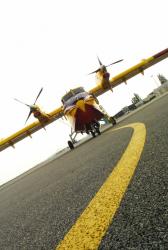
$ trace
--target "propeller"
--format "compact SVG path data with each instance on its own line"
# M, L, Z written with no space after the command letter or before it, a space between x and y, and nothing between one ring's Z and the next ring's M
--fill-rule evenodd
M95 73L96 73L102 69L103 68L104 68L108 67L112 65L120 62L124 60L123 59L116 61L110 64L105 66L106 65L103 65L98 56L97 58L100 65L100 67L96 70L90 73L89 74L89 75Z
M30 111L25 122L25 125L33 112L34 111L38 108L35 106L35 105L39 97L40 96L43 89L44 88L41 88L33 104L34 105L30 105L23 102L15 98L13 99L17 101L18 101L18 102L23 104L30 108Z

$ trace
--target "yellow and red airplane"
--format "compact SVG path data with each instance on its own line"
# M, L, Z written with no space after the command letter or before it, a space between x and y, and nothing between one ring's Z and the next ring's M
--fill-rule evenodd
M168 57L168 47L166 49L148 58L143 60L139 63L130 68L115 76L110 79L110 75L107 71L107 67L113 64L120 62L121 60L115 62L106 66L102 64L99 58L98 59L100 66L98 69L89 74L96 73L97 78L97 82L96 86L88 91L85 91L83 87L79 87L71 90L62 97L62 106L61 106L49 113L43 113L40 109L36 104L36 102L42 92L42 88L39 92L33 105L24 104L30 108L30 111L26 121L26 123L32 113L38 119L34 122L6 138L0 140L0 152L10 146L14 147L14 144L28 136L30 136L37 131L46 126L52 122L64 116L70 121L72 129L71 130L70 140L68 142L70 149L74 149L75 138L72 134L82 133L86 132L88 134L90 133L94 137L96 133L100 134L99 126L99 121L106 115L100 106L98 102L97 97L109 90L113 90L113 88L126 81L138 74L141 73L143 74L144 70L161 61ZM115 119L111 116L110 120L112 124L116 123ZM15 99L20 102L22 101Z

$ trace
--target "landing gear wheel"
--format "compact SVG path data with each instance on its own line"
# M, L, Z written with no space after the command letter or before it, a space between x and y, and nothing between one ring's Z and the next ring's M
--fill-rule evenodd
M68 141L68 145L71 150L74 149L74 145L73 145L72 141Z
M96 131L99 136L101 133L98 127L96 130Z
M94 131L90 130L92 131L90 131L93 138L94 137L96 136Z
M112 117L110 117L110 122L114 125L116 125L116 120Z

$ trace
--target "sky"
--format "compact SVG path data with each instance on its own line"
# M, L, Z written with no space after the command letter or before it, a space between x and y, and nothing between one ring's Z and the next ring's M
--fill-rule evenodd
M43 91L37 103L45 112L50 112L61 105L61 97L71 88L82 86L87 90L95 86L95 75L87 75L99 67L97 55L105 65L124 58L125 61L108 68L111 76L115 75L166 48L168 44L167 23L167 0L143 0L139 1L129 0L106 0L102 1L98 0L67 0L57 1L31 0L27 1L23 0L8 0L0 2L0 91L1 95L0 104L1 121L0 126L0 138L5 138L23 127L29 111L27 107L17 102L12 98L17 98L29 104L33 103L39 91L43 87ZM60 119L47 127L47 131L41 130L33 135L33 139L27 138L16 144L16 149L8 148L0 153L0 185L12 179L53 155L60 149L66 146L69 138L70 126L66 121ZM168 79L168 63L167 59L144 71L145 75L139 75L129 80L127 85L123 84L114 89L113 93L109 92L99 97L100 102L110 115L113 115L125 106L131 104L131 99L134 93L138 93L143 98L159 85L157 75L162 74ZM35 120L33 116L28 120L28 124Z

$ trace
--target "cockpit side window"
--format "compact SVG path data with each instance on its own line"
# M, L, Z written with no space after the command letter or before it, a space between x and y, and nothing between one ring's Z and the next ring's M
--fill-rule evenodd
M64 103L70 99L73 95L73 93L71 91L69 92L65 95L62 97L62 102Z

